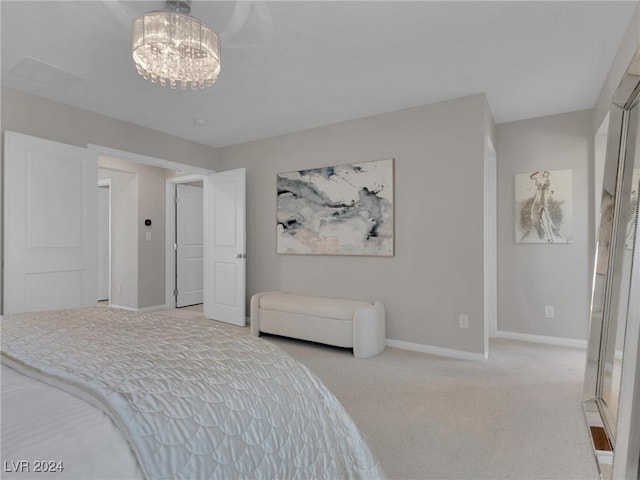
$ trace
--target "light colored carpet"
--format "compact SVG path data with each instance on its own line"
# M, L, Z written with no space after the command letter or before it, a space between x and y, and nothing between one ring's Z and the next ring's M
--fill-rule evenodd
M355 359L351 351L271 336L262 336L265 340L275 343L318 375L343 404L358 426L390 479L561 479L598 480L599 476L581 406L585 351L579 349L495 339L491 341L489 361L485 363L450 359L392 348L371 359Z

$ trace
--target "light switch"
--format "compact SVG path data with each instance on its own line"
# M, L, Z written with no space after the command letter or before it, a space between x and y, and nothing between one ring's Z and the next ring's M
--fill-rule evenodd
M151 233L152 232L148 231L146 233L146 241L151 241Z

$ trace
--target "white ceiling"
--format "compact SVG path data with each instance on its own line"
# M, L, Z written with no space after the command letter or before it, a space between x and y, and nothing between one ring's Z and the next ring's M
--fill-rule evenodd
M193 0L191 13L213 27L222 37L222 73L210 89L183 92L147 82L135 72L130 52L130 27L134 18L148 11L164 9L164 1L1 1L1 70L4 85L209 145L222 146L375 114L485 92L497 123L589 108L594 104L635 7L632 1L430 2L425 1L291 2L256 1L226 2ZM194 125L194 119L208 120L205 126Z

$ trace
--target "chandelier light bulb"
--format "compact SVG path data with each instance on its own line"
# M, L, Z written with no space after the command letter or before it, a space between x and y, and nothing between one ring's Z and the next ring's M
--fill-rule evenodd
M218 36L210 27L188 13L190 9L190 2L166 1L167 8L180 11L162 11L150 12L134 20L132 30L132 55L138 72L142 77L155 83L175 89L179 86L184 91L189 86L193 89L209 87L215 82L220 72L220 45Z

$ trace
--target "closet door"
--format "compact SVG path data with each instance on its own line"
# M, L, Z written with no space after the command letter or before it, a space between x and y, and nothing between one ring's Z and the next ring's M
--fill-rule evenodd
M596 251L589 340L585 375L583 404L602 478L606 480L640 478L640 403L637 396L640 391L640 294L638 216L640 208L640 79L638 73L640 55L639 49L614 95L610 110L602 195L599 233Z
M5 132L4 179L4 314L95 305L97 296L97 187L97 159L87 149L11 132Z

